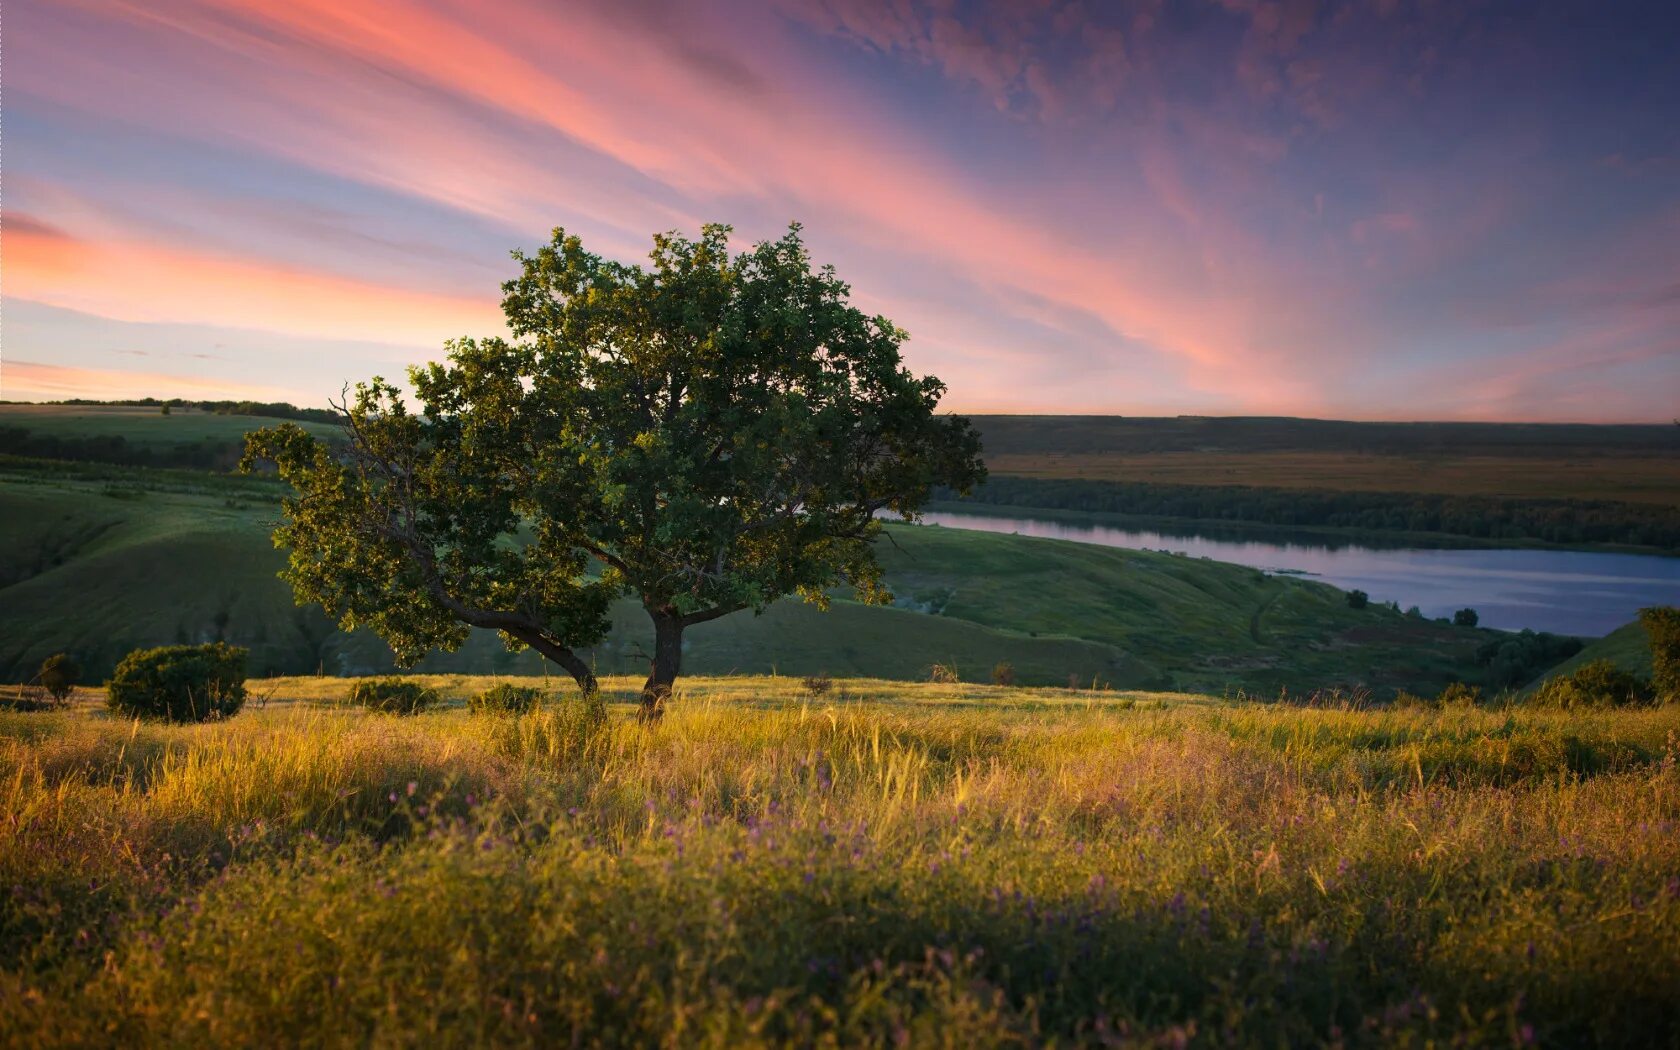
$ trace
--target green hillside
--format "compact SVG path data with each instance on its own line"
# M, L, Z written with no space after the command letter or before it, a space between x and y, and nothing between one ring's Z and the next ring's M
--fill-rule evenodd
M157 447L208 443L231 449L241 446L245 432L283 421L276 418L207 412L199 409L175 408L166 416L156 407L119 405L39 404L0 404L0 426L19 428L38 434L63 439L122 438L131 445ZM316 435L329 438L338 432L335 426L311 421L293 421Z
M1071 678L1137 688L1296 690L1353 683L1427 690L1476 673L1472 652L1489 632L1442 627L1374 607L1353 611L1333 587L1222 563L1030 538L900 526L879 551L899 606L882 610L837 599L828 613L789 601L760 616L736 615L691 630L684 671L701 674L778 672L920 678L934 662L954 664L965 680L985 680L999 661L1010 662L1023 683L1064 684ZM0 679L16 680L52 651L71 651L92 674L103 674L134 646L223 638L251 648L253 673L374 673L391 667L388 650L372 635L338 633L318 610L297 608L276 574L283 561L268 539L278 512L274 485L179 472L84 470L80 476L45 476L14 464L14 473L0 477ZM433 655L422 668L442 672L541 673L541 663L531 654L508 654L495 636L483 632L459 653ZM603 673L643 669L650 641L645 615L628 600L616 608L613 634L591 655Z
M1652 658L1648 636L1643 626L1637 620L1621 626L1608 635L1591 641L1576 655L1546 672L1534 684L1557 675L1567 674L1590 662L1607 659L1621 669L1649 678L1652 672Z

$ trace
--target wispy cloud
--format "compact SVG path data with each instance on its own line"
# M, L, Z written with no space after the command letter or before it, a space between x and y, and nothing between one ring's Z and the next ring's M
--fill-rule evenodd
M115 318L254 328L301 336L423 345L496 326L494 281L508 269L504 250L563 224L613 256L641 255L649 231L726 218L752 239L802 219L821 258L836 262L865 302L912 328L912 361L949 379L954 405L1050 410L1310 412L1323 415L1540 415L1572 409L1552 385L1513 386L1496 396L1433 380L1463 362L1520 354L1472 316L1603 269L1640 245L1635 231L1677 197L1658 165L1606 159L1675 156L1657 117L1591 86L1561 20L1537 16L1527 36L1467 5L1221 0L1190 4L909 0L662 3L421 0L157 0L23 1L7 12L33 43L8 69L25 130L8 113L9 167L25 211L7 217L7 295ZM1601 131L1590 144L1547 115L1561 105L1602 109ZM1409 402L1374 405L1360 374L1395 375ZM1662 376L1620 403L1629 414L1660 415ZM1605 179L1637 188L1583 208ZM106 153L71 145L93 128ZM1539 69L1556 81L1517 91ZM1604 295L1611 316L1636 307ZM373 362L342 360L350 377ZM130 146L106 128L135 130Z

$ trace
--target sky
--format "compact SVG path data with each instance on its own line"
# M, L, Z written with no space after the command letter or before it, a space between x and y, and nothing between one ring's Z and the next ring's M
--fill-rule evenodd
M0 398L259 398L322 406L347 383L440 357L445 339L500 333L499 284L515 273L509 250L537 247L560 225L594 251L631 262L646 256L652 232L728 222L742 247L801 222L814 256L852 284L854 303L909 330L907 363L948 383L947 408L972 412L1307 415L1332 418L1667 421L1680 409L1680 4L1242 0L495 0L8 0L5 10L0 199Z

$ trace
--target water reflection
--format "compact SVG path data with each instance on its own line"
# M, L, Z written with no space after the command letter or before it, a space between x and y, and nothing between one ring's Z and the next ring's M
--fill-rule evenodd
M1598 637L1633 619L1642 606L1680 603L1680 559L1656 556L1555 550L1378 548L1354 545L1224 539L1012 517L931 511L924 520L933 525L1061 539L1123 548L1165 550L1279 572L1303 572L1340 588L1365 590L1376 602L1396 601L1403 609L1416 604L1427 617L1448 616L1461 607L1476 608L1483 626L1514 630L1521 628Z

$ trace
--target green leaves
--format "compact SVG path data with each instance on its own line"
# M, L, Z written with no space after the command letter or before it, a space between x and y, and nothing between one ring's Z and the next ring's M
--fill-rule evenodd
M726 226L708 225L694 241L674 233L657 235L647 268L603 260L560 229L535 255L515 254L522 272L502 287L513 338L450 343L446 360L410 370L417 412L411 414L396 388L380 379L359 386L345 408L350 451L340 457L291 424L250 435L245 463L272 459L296 489L275 542L292 550L288 576L298 597L381 633L405 662L464 641L467 625L493 628L556 659L603 637L609 600L628 591L655 615L684 625L799 593L817 600L832 586L850 583L864 598L885 599L871 547L881 513L912 515L938 484L964 491L983 477L976 434L965 419L934 414L944 384L912 375L900 362L901 329L849 306L848 287L827 268L814 271L798 230L731 257Z

